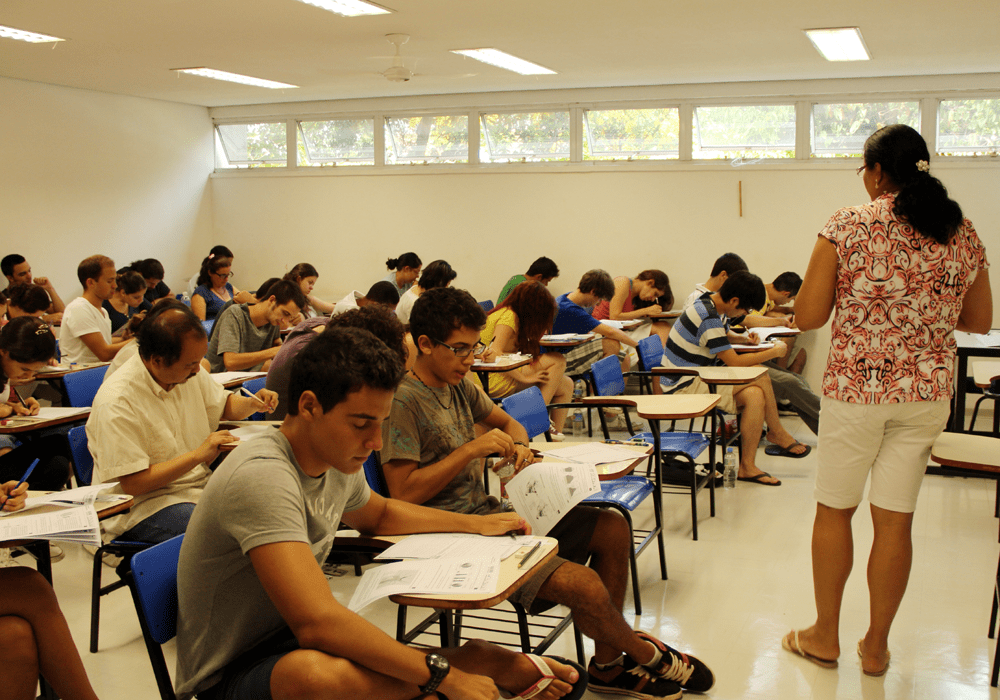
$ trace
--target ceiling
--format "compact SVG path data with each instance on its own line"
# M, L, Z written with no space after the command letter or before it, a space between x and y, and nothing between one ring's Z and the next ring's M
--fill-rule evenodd
M997 0L865 0L769 0L765 2L741 0L619 0L607 4L586 0L383 0L394 14L347 19L293 0L2 0L0 24L69 39L53 46L0 39L0 76L211 107L233 105L392 96L572 88L803 79L930 75L1000 72L997 32L1000 22ZM873 58L871 62L833 63L821 59L801 30L806 28L860 26ZM521 76L450 53L450 49L495 47L558 71L552 76ZM298 89L268 90L173 73L169 69L204 66L299 85ZM383 37L394 31L412 36L401 52L417 76L407 83L391 83L377 73L390 65L393 48Z

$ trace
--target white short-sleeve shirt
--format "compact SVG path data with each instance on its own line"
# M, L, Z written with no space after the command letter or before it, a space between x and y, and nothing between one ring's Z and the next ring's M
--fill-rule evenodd
M59 337L61 354L64 362L73 363L90 363L101 361L83 342L80 337L93 333L100 333L106 344L112 343L112 325L107 311L103 308L95 307L83 297L78 297L67 305L63 313Z

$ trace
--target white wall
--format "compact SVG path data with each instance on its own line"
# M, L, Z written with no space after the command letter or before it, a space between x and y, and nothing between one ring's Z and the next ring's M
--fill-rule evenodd
M173 287L187 279L212 243L211 198L208 177L214 167L211 119L206 108L0 78L0 153L4 154L0 174L0 211L3 215L1 256L14 251L27 257L35 274L50 277L65 302L81 293L75 270L81 259L98 252L112 257L119 266L140 258L155 257L165 265L167 282Z

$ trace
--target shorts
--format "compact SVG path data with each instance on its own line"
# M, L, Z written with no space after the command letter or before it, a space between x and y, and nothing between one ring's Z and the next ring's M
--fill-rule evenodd
M719 402L716 407L726 413L737 415L738 409L735 400L734 385L716 385L714 393L720 397ZM668 391L677 384L663 385L668 393L681 394L711 394L710 387L699 377L695 376L672 392ZM689 377L683 377L676 383L685 382Z
M271 700L270 678L276 664L287 654L300 648L298 643L290 629L285 628L238 657L224 667L222 679L215 685L206 690L197 693L198 700Z
M818 457L819 465L814 493L818 502L831 508L844 509L856 507L862 500L866 482L871 471L871 484L868 499L871 504L883 509L903 513L913 513L933 443L943 430L948 419L950 406L949 401L935 401L881 404L857 404L841 401L823 396L821 406Z

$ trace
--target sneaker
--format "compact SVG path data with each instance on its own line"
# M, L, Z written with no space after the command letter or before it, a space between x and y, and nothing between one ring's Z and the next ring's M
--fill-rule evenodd
M654 672L659 677L677 682L685 690L692 692L704 693L710 690L714 684L715 680L714 674L705 663L693 656L681 653L647 633L638 630L637 636L657 647L663 656Z
M627 656L622 656L610 666L600 669L592 657L588 666L588 690L598 693L623 695L644 700L679 700L683 694L681 687L677 682L659 677L651 670L639 664Z
M566 437L564 433L556 431L555 429L551 429L549 432L550 441L555 442L561 442L565 441Z
M64 553L61 547L53 542L49 542L50 558L50 562L55 563L64 559Z

